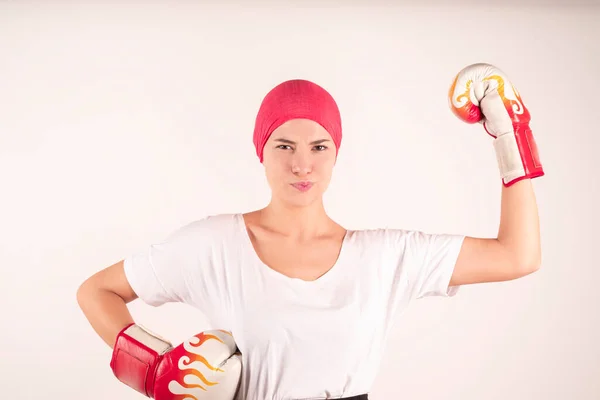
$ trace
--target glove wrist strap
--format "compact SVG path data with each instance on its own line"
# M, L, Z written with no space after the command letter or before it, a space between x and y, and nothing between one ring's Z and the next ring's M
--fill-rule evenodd
M157 367L162 356L174 347L169 342L150 332L144 328L135 324L131 324L121 331L117 337L113 350L110 366L118 380L149 398L154 391L153 385Z
M493 142L500 174L504 184L507 185L525 175L525 170L521 158L519 148L515 134L512 132L498 136Z
M505 186L509 186L525 178L533 178L545 175L540 161L536 143L531 130L528 125L515 125L515 131L500 136L494 140L494 146L501 177Z

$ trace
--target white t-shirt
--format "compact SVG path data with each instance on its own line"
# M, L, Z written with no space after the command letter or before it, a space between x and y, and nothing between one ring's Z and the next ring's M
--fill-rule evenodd
M427 296L453 296L459 288L448 286L464 236L460 235L434 235L415 231L388 229L349 230L345 236L339 257L332 269L315 281L305 281L288 277L266 266L255 253L241 213L211 216L193 222L177 230L165 240L125 259L125 273L133 289L142 301L155 307L168 302L182 302L201 310L211 321L215 329L230 330L243 356L243 369L238 398L250 400L317 399L348 397L369 392L376 377L394 315L406 307L411 300Z

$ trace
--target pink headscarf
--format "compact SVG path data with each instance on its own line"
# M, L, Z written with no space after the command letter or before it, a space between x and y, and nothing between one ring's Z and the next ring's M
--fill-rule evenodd
M274 87L265 97L262 102L256 118L253 139L257 154L262 164L263 160L263 149L273 131L285 122L294 119L308 119L319 123L331 136L336 148L336 156L341 144L342 132L340 112L334 99L326 90L314 83L306 80L297 79L286 81Z

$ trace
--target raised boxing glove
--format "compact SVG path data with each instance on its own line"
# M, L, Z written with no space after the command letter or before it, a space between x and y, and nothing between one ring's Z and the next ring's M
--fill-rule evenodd
M110 365L114 374L120 381L148 397L158 400L211 399L229 400L234 398L238 387L242 368L241 357L232 336L229 332L219 330L207 331L197 334L175 348L166 340L136 324L131 324L123 329L118 335L114 347Z
M538 149L529 125L531 117L518 92L503 72L490 64L478 63L466 67L457 74L449 91L449 105L454 114L463 121L469 123L482 123L486 132L494 138L494 146L501 177L504 185L509 186L523 179L539 177L545 175L539 158Z

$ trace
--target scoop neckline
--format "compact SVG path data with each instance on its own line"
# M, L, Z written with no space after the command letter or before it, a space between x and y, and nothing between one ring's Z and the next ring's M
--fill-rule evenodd
M342 268L344 263L347 251L347 245L351 234L350 230L346 229L338 256L332 267L319 277L313 280L306 280L299 278L289 276L272 268L264 262L258 255L253 245L242 213L235 214L239 230L243 238L244 250L251 257L254 264L256 264L261 272L263 271L278 280L305 286L313 286L320 285L329 281L337 276Z

